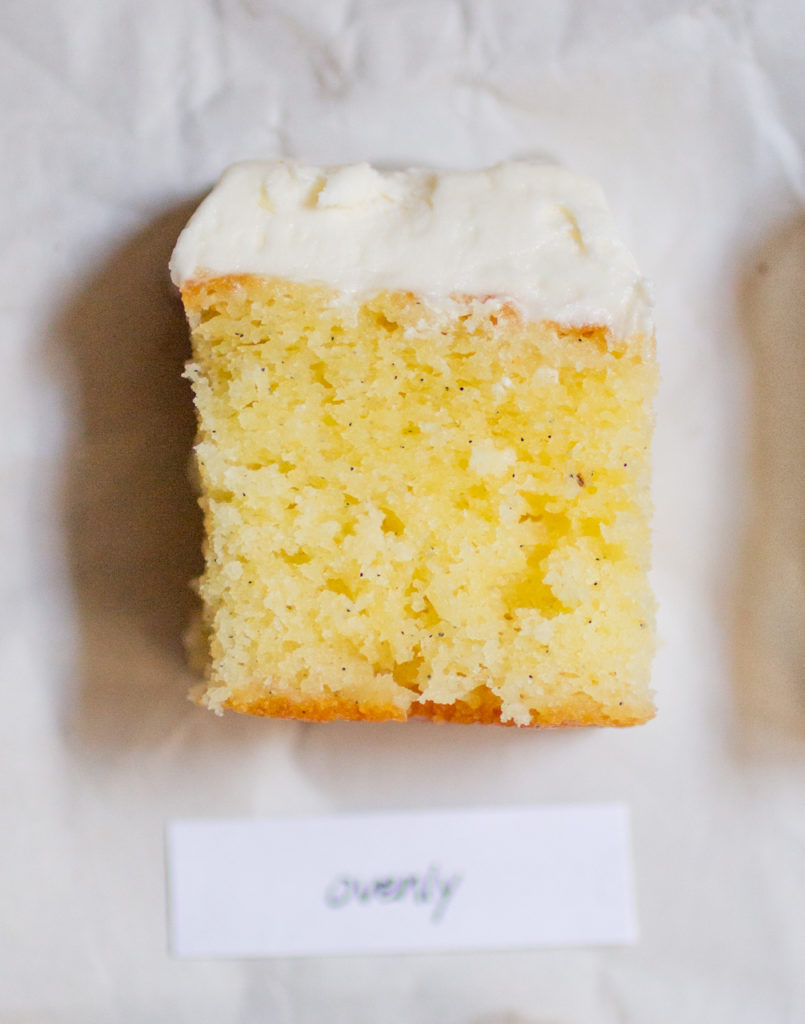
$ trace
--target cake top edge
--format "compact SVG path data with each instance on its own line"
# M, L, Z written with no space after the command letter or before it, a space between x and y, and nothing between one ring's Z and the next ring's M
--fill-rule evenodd
M548 163L507 162L482 170L436 171L419 168L394 171L379 170L366 163L338 166L315 166L296 161L245 161L229 167L182 231L171 258L171 277L177 286L215 276L247 274L286 278L301 283L320 283L352 297L397 289L417 293L438 308L456 294L513 300L529 320L551 320L566 326L598 324L621 336L653 332L651 290L618 234L601 188L585 176Z

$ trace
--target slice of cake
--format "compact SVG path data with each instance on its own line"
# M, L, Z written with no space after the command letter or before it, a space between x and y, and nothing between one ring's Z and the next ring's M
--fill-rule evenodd
M649 451L656 372L650 300L632 259L617 237L599 187L576 174L551 166L513 163L473 172L379 172L366 165L320 168L289 162L252 163L231 167L193 217L176 245L171 267L191 324L194 356L186 371L195 391L199 423L197 454L206 526L206 570L200 583L208 670L200 701L209 708L313 720L430 718L525 725L635 724L654 714L649 682L655 608L649 586Z

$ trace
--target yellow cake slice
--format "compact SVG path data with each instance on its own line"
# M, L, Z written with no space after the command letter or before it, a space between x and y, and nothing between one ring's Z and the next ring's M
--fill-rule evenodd
M201 583L207 668L199 701L210 708L307 719L433 719L525 725L632 725L653 716L650 670L654 641L654 604L649 585L650 448L656 371L650 297L594 183L560 168L519 162L472 172L379 172L366 165L320 168L289 162L255 162L233 166L194 215L177 244L171 266L191 325L194 356L186 372L194 388L199 424L197 448L206 528L206 567Z

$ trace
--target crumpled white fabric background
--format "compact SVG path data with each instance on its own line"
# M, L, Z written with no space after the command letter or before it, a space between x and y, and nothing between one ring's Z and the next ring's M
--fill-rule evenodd
M0 727L0 1019L4 1022L277 1022L281 1024L617 1024L772 1024L805 1021L805 482L805 216L805 8L793 0L606 0L600 3L514 0L92 0L4 0L0 14L5 147L0 173L4 246L0 252L1 608L5 701ZM547 154L601 179L641 267L656 283L661 383L656 441L655 575L662 643L654 672L660 712L654 723L631 731L552 733L427 725L311 725L209 716L183 700L189 680L178 638L190 603L184 583L198 567L199 521L184 471L193 428L188 388L178 377L186 354L185 329L165 268L173 242L194 203L230 160L292 154L314 160L471 166L530 154ZM625 798L633 812L642 938L635 948L260 962L178 962L167 954L162 831L169 817L523 804Z

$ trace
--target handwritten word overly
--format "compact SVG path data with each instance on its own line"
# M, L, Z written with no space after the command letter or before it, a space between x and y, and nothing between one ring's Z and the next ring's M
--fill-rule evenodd
M425 872L363 879L347 874L338 875L325 889L324 899L327 906L336 909L351 905L392 904L406 901L430 910L430 920L437 924L443 917L462 879L460 874L446 875L438 866L430 865Z

